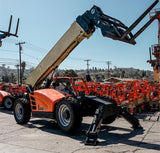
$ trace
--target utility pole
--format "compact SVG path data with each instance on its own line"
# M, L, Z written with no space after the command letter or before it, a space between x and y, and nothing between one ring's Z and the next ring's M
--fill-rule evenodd
M20 76L19 74L20 78L20 82L22 85L22 79L21 66L21 54L22 48L22 44L25 44L25 42L20 42L15 45L19 45L19 61L20 71L19 72Z
M90 61L92 60L88 59L83 61L87 62L87 75L89 75L89 61Z
M18 67L17 68L17 72L18 82L19 85L19 65L18 64L14 66Z
M89 72L89 61L90 61L92 60L88 59L83 61L87 62L87 71L86 80L87 82L92 80L91 79Z
M108 79L110 75L110 71L109 68L110 70L111 61L106 61L106 63L108 67Z

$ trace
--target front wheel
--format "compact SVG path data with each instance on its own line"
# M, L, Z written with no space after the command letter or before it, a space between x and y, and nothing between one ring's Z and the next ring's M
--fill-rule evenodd
M17 123L20 124L25 124L30 120L31 114L31 109L30 104L28 100L24 98L20 98L16 100L14 104L14 110L13 108L14 113L14 117Z
M9 96L5 97L3 101L3 105L5 109L10 110L13 108L14 100L14 99Z
M68 132L72 132L73 131L79 127L80 127L82 120L82 116L80 111L80 107L79 103L73 98L71 97L67 97L62 99L56 104L56 117L57 123L61 130L68 133Z

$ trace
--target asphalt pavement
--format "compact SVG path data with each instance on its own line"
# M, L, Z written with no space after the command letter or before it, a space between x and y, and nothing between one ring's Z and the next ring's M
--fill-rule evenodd
M88 129L92 119L91 117L85 117L83 120L82 127L71 135L63 133L57 126L56 122L52 120L39 118L32 118L28 124L24 125L18 125L15 121L12 111L7 111L0 107L0 153L155 153L160 152L160 112L149 112L140 114L135 116L139 119L144 130L133 130L130 125L125 119L121 118L116 119L116 121L111 124L107 125L103 125L100 132L98 137L99 143L95 146L87 146L83 144L86 138L85 132Z

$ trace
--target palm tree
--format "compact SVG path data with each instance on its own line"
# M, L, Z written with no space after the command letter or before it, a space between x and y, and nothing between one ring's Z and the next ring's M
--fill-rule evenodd
M15 65L17 69L17 82L19 85L19 65L17 65L19 64Z
M21 64L22 69L21 74L22 78L23 78L26 65L26 62L23 61Z

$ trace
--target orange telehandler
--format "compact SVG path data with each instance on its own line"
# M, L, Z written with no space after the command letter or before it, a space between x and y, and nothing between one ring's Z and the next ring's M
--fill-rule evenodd
M44 117L51 118L56 120L58 125L63 131L67 132L71 132L80 126L82 121L83 116L94 116L93 121L90 126L87 132L87 137L85 143L86 144L96 145L99 131L100 131L101 123L107 124L113 122L117 116L121 115L129 122L131 123L133 128L136 129L142 128L137 119L132 115L124 108L117 105L114 99L110 97L106 96L100 96L90 95L90 93L86 94L82 91L78 93L73 84L77 81L70 78L63 79L64 82L59 81L54 83L65 85L72 84L72 89L74 94L61 90L53 89L49 88L52 81L52 76L55 70L61 63L78 44L85 38L89 38L94 32L96 28L100 28L103 36L106 37L132 44L136 44L135 39L149 24L144 25L134 36L131 32L132 30L144 17L158 2L157 0L128 28L120 21L114 18L104 14L100 8L94 5L90 10L86 11L82 16L78 16L76 20L50 51L26 80L27 88L27 92L24 97L16 100L14 106L14 115L15 119L18 124L26 124L30 119L31 115L37 117ZM42 82L46 79L49 74L51 75L47 81L44 89L40 89Z

